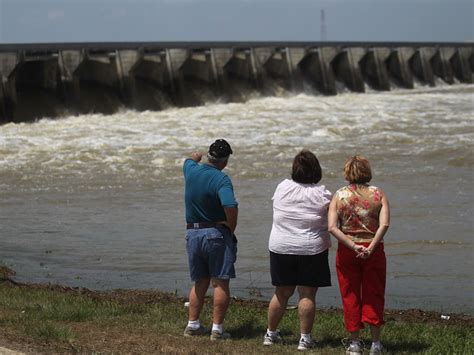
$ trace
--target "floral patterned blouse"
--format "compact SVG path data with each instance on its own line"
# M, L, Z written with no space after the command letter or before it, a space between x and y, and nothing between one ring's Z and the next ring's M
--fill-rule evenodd
M337 202L337 210L339 227L343 233L353 236L353 240L362 239L364 240L373 238L379 226L379 215L382 205L382 194L379 188L370 185L362 184L351 184L338 190L334 196Z

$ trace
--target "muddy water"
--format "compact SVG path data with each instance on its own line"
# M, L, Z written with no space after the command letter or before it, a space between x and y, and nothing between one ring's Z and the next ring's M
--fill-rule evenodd
M242 104L210 103L201 107L140 112L126 111L111 115L85 115L52 120L44 119L32 124L8 124L0 127L0 260L17 271L18 280L61 283L98 289L123 288L156 288L186 294L190 285L187 269L184 239L183 183L181 168L183 157L196 149L203 150L216 138L225 137L235 149L226 173L232 177L240 206L239 237L238 278L231 285L235 296L269 298L271 293L267 249L271 220L271 196L277 184L289 175L293 156L302 148L314 150L323 165L323 183L333 192L344 183L340 171L347 156L357 153L368 157L374 169L373 184L382 187L389 196L392 210L392 223L386 238L388 265L387 308L419 308L473 313L474 270L473 233L473 90L472 86L456 85L363 94L344 93L333 97L282 94L272 98L255 97ZM318 297L320 306L340 306L332 247L330 254L333 276L333 287L320 290Z

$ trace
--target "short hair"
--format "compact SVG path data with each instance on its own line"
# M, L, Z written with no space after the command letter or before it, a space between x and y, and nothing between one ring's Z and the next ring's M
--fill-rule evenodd
M322 176L322 171L321 167L317 158L311 151L307 150L303 150L295 156L293 161L292 172L291 176L293 181L300 183L309 184L316 184L321 180Z
M209 162L214 164L223 163L227 162L229 158L229 156L221 158L216 158L211 155L208 152L207 157Z
M368 183L372 178L372 174L370 165L368 160L362 156L356 155L349 158L346 162L344 168L344 178L350 183Z

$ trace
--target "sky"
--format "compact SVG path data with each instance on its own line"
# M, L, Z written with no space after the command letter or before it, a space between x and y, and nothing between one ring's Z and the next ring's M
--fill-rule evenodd
M461 42L474 40L474 0L0 0L0 43L81 42L174 41L394 41ZM325 16L324 27L321 23L322 9ZM320 31L325 27L325 36Z

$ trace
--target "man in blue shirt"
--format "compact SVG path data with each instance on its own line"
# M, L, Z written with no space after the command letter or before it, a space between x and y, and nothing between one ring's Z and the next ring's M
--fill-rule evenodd
M187 228L186 233L186 245L191 279L195 282L189 294L189 305L188 324L184 332L184 336L204 335L208 332L200 323L199 317L204 303L204 297L211 282L214 290L213 309L213 323L210 340L222 340L230 338L230 334L223 331L223 321L229 305L230 299L229 280L236 277L234 266L237 250L237 241L234 234L237 223L238 210L231 179L221 171L227 166L229 157L233 152L228 142L223 139L217 139L209 148L207 163L201 164L202 154L194 151L190 158L186 159L183 166L183 170L185 181L185 200Z

